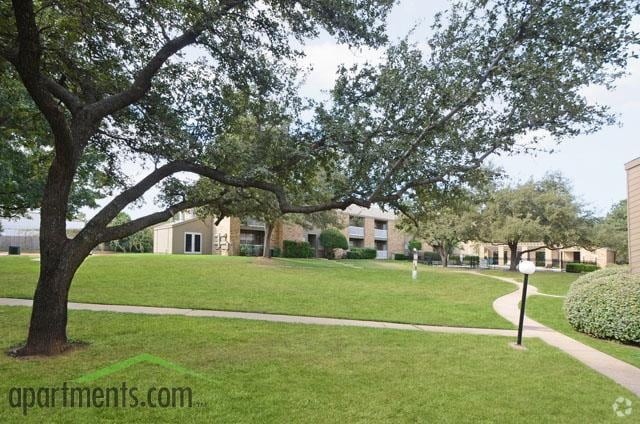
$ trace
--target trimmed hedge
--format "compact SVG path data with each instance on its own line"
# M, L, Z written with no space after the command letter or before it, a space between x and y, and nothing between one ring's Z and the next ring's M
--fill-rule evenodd
M395 253L394 256L394 260L411 260L412 258L402 253Z
M369 248L353 248L347 252L346 257L348 259L375 259L377 253L375 249Z
M304 241L300 241L284 240L283 245L282 256L286 258L309 258L313 256L313 250L308 242Z
M572 284L565 300L564 309L567 320L578 331L603 339L613 339L626 343L640 344L640 275L631 274L628 267L613 267L581 276Z
M577 263L568 263L566 266L566 272L573 273L580 273L593 272L599 269L597 265L593 264Z
M463 259L464 263L473 266L477 266L479 265L480 257L476 255L465 255Z

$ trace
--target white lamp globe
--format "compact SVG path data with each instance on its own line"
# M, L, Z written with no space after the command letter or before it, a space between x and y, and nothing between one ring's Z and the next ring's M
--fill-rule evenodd
M535 272L536 268L534 263L530 261L521 261L519 265L518 264L518 269L521 273L529 275L533 274Z

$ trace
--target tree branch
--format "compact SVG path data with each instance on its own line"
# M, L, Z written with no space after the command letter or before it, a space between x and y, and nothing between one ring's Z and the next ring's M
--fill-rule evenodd
M18 35L18 54L10 61L15 67L25 87L51 127L55 138L56 155L60 158L67 158L72 157L73 150L71 134L63 112L58 106L56 101L43 85L43 80L41 72L41 49L38 29L36 24L32 1L24 0L13 0L13 5Z
M518 29L514 35L509 41L494 57L484 71L479 74L478 78L471 91L443 116L430 124L422 131L402 154L393 164L377 186L376 190L372 194L373 197L378 194L389 181L399 170L406 161L415 151L419 145L430 132L440 127L446 123L471 102L481 88L491 75L498 67L503 58L516 44L521 38L526 25L534 15L532 11L528 16L524 17L518 27Z
M89 111L93 115L95 119L100 119L132 104L139 100L150 90L152 80L169 58L188 45L195 43L198 36L202 33L202 29L194 27L186 31L181 35L165 43L150 61L137 73L131 86L127 89L117 94L111 95L88 106Z
M124 238L153 225L161 223L168 220L177 213L183 210L203 205L206 202L195 202L185 201L173 205L162 211L151 214L131 221L120 225L104 228L100 233L96 234L94 240L98 243L106 242Z
M43 84L46 89L54 96L60 100L69 110L74 115L83 105L82 101L74 94L70 91L57 82L52 79L48 77L43 77Z

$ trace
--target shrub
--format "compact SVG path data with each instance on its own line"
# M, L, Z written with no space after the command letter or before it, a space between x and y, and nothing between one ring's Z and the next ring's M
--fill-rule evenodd
M288 258L309 258L313 256L313 250L308 242L304 241L283 240L283 247L282 256Z
M347 252L347 259L376 259L376 250L371 248L353 248Z
M324 248L325 252L325 256L332 259L335 254L334 249L348 249L348 242L345 236L336 228L329 228L322 231L319 238L320 244Z
M435 261L439 262L443 260L442 259L439 253L435 252L424 252L423 257L425 262L431 264Z
M477 266L479 265L480 257L475 255L465 255L463 259L464 259L464 263L469 265L472 266Z
M412 259L408 256L404 254L400 253L395 253L394 256L394 260L409 260Z
M581 276L572 284L565 300L564 309L567 320L577 330L598 338L613 339L627 343L640 344L640 275L631 274L628 267L613 267Z
M422 249L422 244L420 241L413 239L412 240L408 242L408 248L410 252L412 252L414 248L419 251Z
M274 257L280 257L281 255L281 249L279 247L275 247L271 249L271 256Z
M263 252L263 250L262 246L250 245L240 245L240 256L262 256Z
M592 272L598 270L598 269L597 265L593 264L575 263L568 263L566 266L566 272L573 273L579 273Z

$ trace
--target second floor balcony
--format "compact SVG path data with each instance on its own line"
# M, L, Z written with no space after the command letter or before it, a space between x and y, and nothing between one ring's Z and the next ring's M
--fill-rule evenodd
M374 238L378 240L387 240L388 236L388 231L385 229L375 229L374 232Z
M364 238L364 227L353 226L349 226L348 229L348 236L351 237Z

